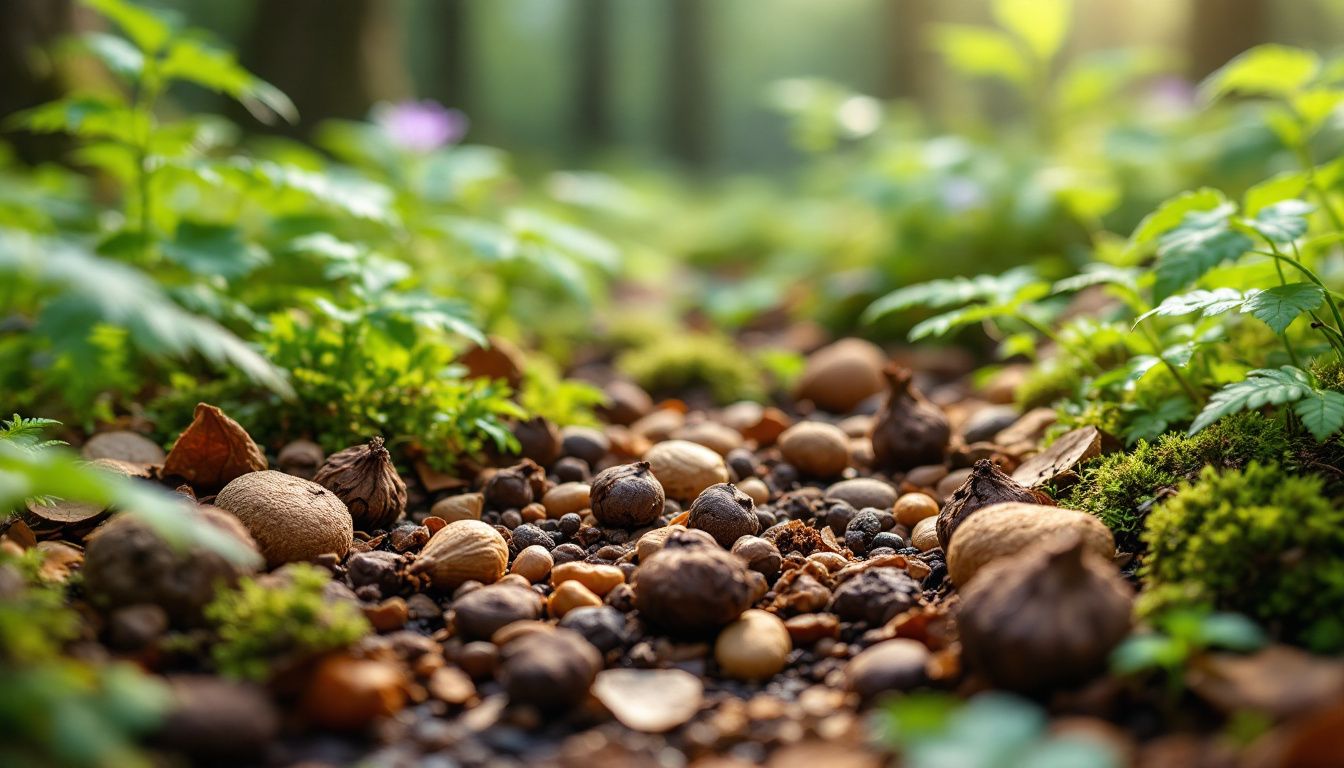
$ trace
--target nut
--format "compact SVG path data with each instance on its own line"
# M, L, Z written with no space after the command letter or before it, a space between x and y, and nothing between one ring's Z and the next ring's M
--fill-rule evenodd
M1030 694L1079 685L1103 671L1111 651L1129 632L1133 598L1130 587L1109 562L1089 549L1076 532L1067 532L1059 537L1034 545L1020 557L1000 559L986 566L960 592L961 600L956 618L965 658L997 687Z
M849 460L848 440L843 431L833 425L810 421L797 423L780 434L778 444L784 458L804 475L826 479L838 476L848 466Z
M869 397L882 391L884 384L882 372L887 357L879 347L862 339L844 338L817 350L809 356L795 388L795 394L798 399L810 400L820 408L835 413L848 413Z
M889 393L874 423L871 435L874 468L889 471L904 471L920 465L937 464L943 461L951 435L950 427L946 417L938 407L927 400L911 383L912 371L892 364L884 372L889 382Z
M504 539L491 525L475 520L461 520L445 526L433 535L423 549L419 559L409 568L412 574L427 573L434 587L441 590L454 589L469 580L492 584L504 575L508 559L508 547Z
M452 605L454 627L458 635L468 640L483 640L491 638L497 630L515 621L536 620L542 617L544 606L543 598L530 588L503 584L493 584L472 591L454 601Z
M162 464L167 457L161 447L148 438L135 432L116 430L96 434L90 437L80 449L81 456L87 460L112 459L137 464Z
M277 462L279 470L292 475L306 479L311 480L325 461L325 455L321 446L309 440L299 439L286 444L280 451L277 458Z
M739 538L756 534L760 524L754 510L754 503L751 498L729 483L721 483L709 487L702 491L690 507L687 523L689 528L703 530L711 535L720 546L728 548Z
M1114 555L1115 544L1111 532L1101 521L1087 513L1050 506L1011 502L988 506L979 510L958 527L956 536L946 554L950 578L957 585L966 585L979 569L997 558L1018 554L1031 545L1067 531L1075 531L1089 550L1108 561Z
M518 574L532 583L539 583L546 580L550 574L554 564L553 558L550 552L542 545L532 545L526 547L518 553L511 568L511 573Z
M484 508L484 496L480 493L467 493L454 496L449 496L441 499L432 506L430 514L443 520L448 523L452 523L462 520L479 520Z
M940 547L936 527L936 517L931 516L918 521L912 529L910 538L912 546L919 548L923 553Z
M566 615L571 610L582 607L593 607L602 605L602 599L578 581L571 580L560 583L555 589L548 600L549 610L552 617L560 618Z
M345 505L335 494L318 484L274 470L265 470L241 475L227 484L215 498L214 505L236 516L247 528L270 567L290 562L309 561L331 552L342 558L353 543L353 521Z
M529 633L503 646L500 676L511 703L533 706L545 713L562 711L584 700L597 673L602 667L602 658L596 649L578 633L567 629L559 628L550 631Z
M890 483L874 478L855 478L838 482L830 486L825 493L825 499L844 501L856 509L871 507L882 509L891 508L898 499L897 491Z
M905 526L912 529L923 519L937 516L940 510L937 502L931 497L926 494L918 492L901 494L892 507L893 514L898 524Z
M549 518L558 519L566 514L582 512L590 507L590 485L582 482L567 482L558 485L546 492L541 501Z
M612 467L598 474L593 480L590 501L593 515L600 525L608 527L636 528L651 524L662 514L665 500L663 486L650 470L649 462L641 461L631 464Z
M715 643L714 655L720 671L724 676L745 680L761 680L771 677L783 669L792 650L792 640L783 622L773 614L756 609L746 611L721 632Z
M407 487L396 471L382 437L376 435L365 444L344 449L329 457L313 477L314 481L335 493L347 506L358 530L365 531L381 530L389 527L404 513L407 497Z
M678 501L687 502L692 500L706 488L717 483L727 482L729 478L727 467L722 457L712 450L701 445L681 440L668 440L652 446L644 457L668 497Z
M558 586L567 581L577 581L598 596L603 596L619 585L625 582L624 573L617 566L577 562L569 562L554 567L551 576L552 585Z
M1043 493L1023 486L1004 473L990 459L979 459L975 464L970 476L963 485L956 489L938 516L937 531L940 544L946 550L951 542L954 531L967 519L978 510L997 503L1018 502L1033 504L1049 504L1052 500Z
M750 606L752 594L745 564L739 559L690 531L671 534L662 549L640 564L636 576L635 605L644 619L668 632L687 635L701 635L718 629L734 620Z

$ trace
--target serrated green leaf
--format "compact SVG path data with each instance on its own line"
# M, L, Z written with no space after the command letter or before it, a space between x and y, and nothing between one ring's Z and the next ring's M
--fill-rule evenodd
M148 53L157 53L168 40L173 31L172 26L164 17L143 9L124 0L84 0L85 4L117 24L121 29L141 51Z
M1062 279L1054 283L1052 294L1077 291L1091 286L1108 284L1133 285L1142 273L1139 269L1092 263L1086 265L1080 273L1071 277Z
M1064 41L1071 19L1072 3L1068 0L995 0L991 6L996 22L1025 42L1027 46L1038 59L1048 61L1058 53Z
M37 322L37 332L46 333L56 347L85 345L94 326L106 324L127 330L129 339L146 355L184 357L196 353L217 365L229 365L252 380L287 398L294 393L284 373L227 329L209 319L189 313L168 298L151 278L131 266L99 257L75 245L58 240L38 239L26 233L0 229L0 274L11 280L24 276L55 296L45 302Z
M1021 48L1006 34L989 28L956 24L938 24L932 31L932 45L948 62L950 66L962 73L973 76L1001 79L1023 86L1031 80L1031 65Z
M1230 288L1220 288L1211 290L1196 290L1166 298L1158 306L1139 316L1135 321L1135 325L1153 316L1180 316L1198 312L1205 316L1212 316L1240 308L1247 299L1247 294Z
M917 306L936 308L961 304L976 300L1006 300L1024 286L1036 280L1035 271L1028 267L1018 267L997 275L979 275L972 278L960 277L925 282L898 289L874 301L862 315L863 322L872 322L894 312Z
M1321 288L1311 283L1300 282L1282 285L1249 294L1241 308L1242 313L1248 313L1267 324L1277 334L1282 334L1293 321L1302 314L1318 308L1324 301L1325 295Z
M1234 260L1251 248L1252 242L1248 236L1230 228L1230 219L1235 209L1229 202L1209 211L1198 211L1185 214L1180 225L1161 236L1158 242L1158 262L1155 270L1154 297L1161 300L1195 281L1209 270L1227 261Z
M1302 200L1292 199L1276 202L1261 209L1254 218L1245 221L1245 224L1266 238L1276 243L1291 242L1306 233L1308 226L1306 216L1315 210L1315 206Z
M1285 97L1305 87L1320 69L1320 57L1311 51L1277 44L1267 44L1255 47L1238 56L1211 75L1201 86L1201 91L1207 98L1216 99L1234 93L1249 95Z
M1294 411L1319 443L1324 441L1344 428L1344 393L1328 390L1317 391L1294 405Z
M1155 240L1160 236L1181 224L1184 218L1191 212L1213 210L1227 203L1226 197L1220 191L1207 187L1203 187L1196 190L1183 192L1161 203L1154 211L1143 218L1130 237L1131 247L1143 246Z
M195 274L204 276L219 275L229 281L246 275L270 262L269 255L257 245L245 241L240 230L232 226L183 221L179 225L173 238L163 245L163 252L167 257Z
M1315 391L1307 374L1294 366L1283 366L1278 369L1259 369L1251 371L1245 380L1232 383L1215 393L1190 427L1189 434L1193 435L1221 418L1239 412L1257 409L1267 405L1281 405L1299 400L1310 395Z

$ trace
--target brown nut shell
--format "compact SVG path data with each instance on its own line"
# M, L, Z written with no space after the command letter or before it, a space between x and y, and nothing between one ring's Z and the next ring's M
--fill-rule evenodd
M270 567L290 562L309 561L330 552L343 557L353 543L353 521L344 503L330 491L318 484L274 470L263 470L242 475L226 485L215 498L214 505L235 515L247 528Z
M502 535L491 526L478 520L460 520L445 526L433 535L423 549L418 560L409 568L412 574L427 574L435 588L441 590L454 589L469 580L490 584L503 577L508 563L508 546Z
M357 530L371 531L389 528L404 512L407 499L406 485L397 472L382 437L376 436L363 445L347 448L329 457L312 479L335 494L347 505Z

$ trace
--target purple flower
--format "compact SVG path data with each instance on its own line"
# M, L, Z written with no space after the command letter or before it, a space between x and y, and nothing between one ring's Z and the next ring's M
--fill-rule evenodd
M469 122L465 114L456 109L451 109L431 100L405 101L392 104L383 103L375 106L372 115L374 123L379 126L394 144L404 149L416 152L428 152L450 143L460 141L466 133Z
M1192 112L1196 106L1197 94L1195 85L1183 77L1172 75L1159 78L1152 82L1146 90L1145 99L1150 109L1164 115L1181 116Z

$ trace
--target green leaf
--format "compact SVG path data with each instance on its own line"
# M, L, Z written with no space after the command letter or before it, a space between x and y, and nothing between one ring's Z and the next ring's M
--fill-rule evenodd
M1018 267L997 275L979 275L973 278L959 277L910 285L887 294L874 301L863 313L862 322L871 323L891 313L917 306L935 308L955 305L983 299L1005 300L1024 286L1036 280L1035 271L1028 267Z
M1217 99L1232 93L1261 96L1286 97L1306 86L1320 69L1320 57L1311 51L1275 44L1267 44L1255 47L1241 54L1215 72L1201 84L1201 91L1208 99Z
M1276 243L1285 243L1293 241L1306 233L1308 226L1306 216L1315 210L1315 206L1302 200L1291 199L1274 203L1265 207L1252 219L1246 220L1246 224L1264 237Z
M163 245L163 252L167 257L195 274L204 276L219 275L230 281L239 278L270 262L269 255L257 245L245 241L240 230L232 226L185 221L180 223L173 239Z
M1245 616L1234 613L1219 612L1210 614L1201 618L1198 631L1198 640L1203 646L1236 651L1252 651L1264 646L1268 641L1266 634L1257 624Z
M1187 214L1198 211L1205 211L1217 209L1227 203L1227 199L1220 191L1207 187L1203 187L1196 190L1183 192L1161 203L1154 211L1143 218L1130 237L1131 247L1137 247L1152 242L1165 233L1181 224Z
M137 81L143 73L145 58L143 53L124 38L102 33L88 33L81 38L85 48L99 59L111 72L132 82Z
M1004 33L983 27L955 24L939 24L932 31L932 42L934 47L948 62L951 67L966 75L1002 79L1020 85L1026 85L1031 79L1031 65L1020 48L1011 37Z
M1180 651L1169 637L1157 633L1130 635L1111 653L1110 665L1113 672L1120 675L1129 675L1150 669L1161 667L1176 660Z
M1197 312L1207 317L1216 315L1240 308L1246 300L1247 295L1232 288L1220 288L1212 290L1196 290L1166 298L1158 306L1139 316L1135 321L1136 325L1153 316L1180 316Z
M1195 281L1209 270L1225 262L1238 258L1252 246L1252 241L1244 234L1230 228L1230 219L1236 207L1227 202L1212 210L1186 213L1180 225L1161 236L1158 242L1158 258L1154 288L1154 297L1160 300Z
M1300 282L1282 285L1248 294L1241 309L1242 313L1248 313L1267 324L1277 334L1282 334L1295 319L1302 314L1318 308L1324 302L1325 294L1321 288L1311 283Z
M73 94L68 97L47 103L16 114L5 121L5 125L19 127L37 133L50 133L65 132L85 139L107 139L130 145L135 139L137 126L143 122L143 117L136 115L123 104L103 95Z
M156 53L160 51L173 32L172 25L162 17L124 0L84 0L85 4L117 24L138 48L145 53Z
M1076 291L1096 285L1118 285L1133 286L1143 272L1137 268L1119 267L1106 264L1094 263L1085 266L1077 275L1057 281L1053 286L1052 294L1056 294Z
M1244 195L1243 212L1248 216L1255 216L1263 209L1272 204L1299 197L1306 189L1308 181L1308 173L1301 171L1288 171L1276 175L1251 187Z
M1251 371L1245 380L1232 383L1215 393L1191 425L1188 433L1193 435L1223 417L1239 412L1258 409L1267 405L1280 405L1299 400L1310 395L1315 391L1307 373L1293 366L1283 366L1278 369L1259 369Z
M46 301L39 315L36 332L47 334L57 348L77 348L86 344L92 330L101 323L128 330L128 338L147 355L183 357L196 352L217 365L233 367L248 378L287 398L294 393L284 372L267 361L257 351L213 320L192 314L169 299L149 276L125 264L99 257L75 245L57 240L39 239L25 233L0 229L0 276L7 280L27 278L55 297Z
M1318 442L1324 442L1344 426L1344 393L1328 390L1315 392L1310 396L1294 404L1294 411Z
M255 76L239 65L231 52L209 46L197 40L185 38L173 42L160 66L160 74L166 80L178 80L192 83L213 91L230 96L244 106L254 117L265 123L272 123L277 116L291 123L297 122L298 114L293 102L280 90Z
M1068 0L995 0L992 6L994 16L998 23L1022 40L1040 61L1048 61L1058 53L1064 41L1071 19L1072 3Z

